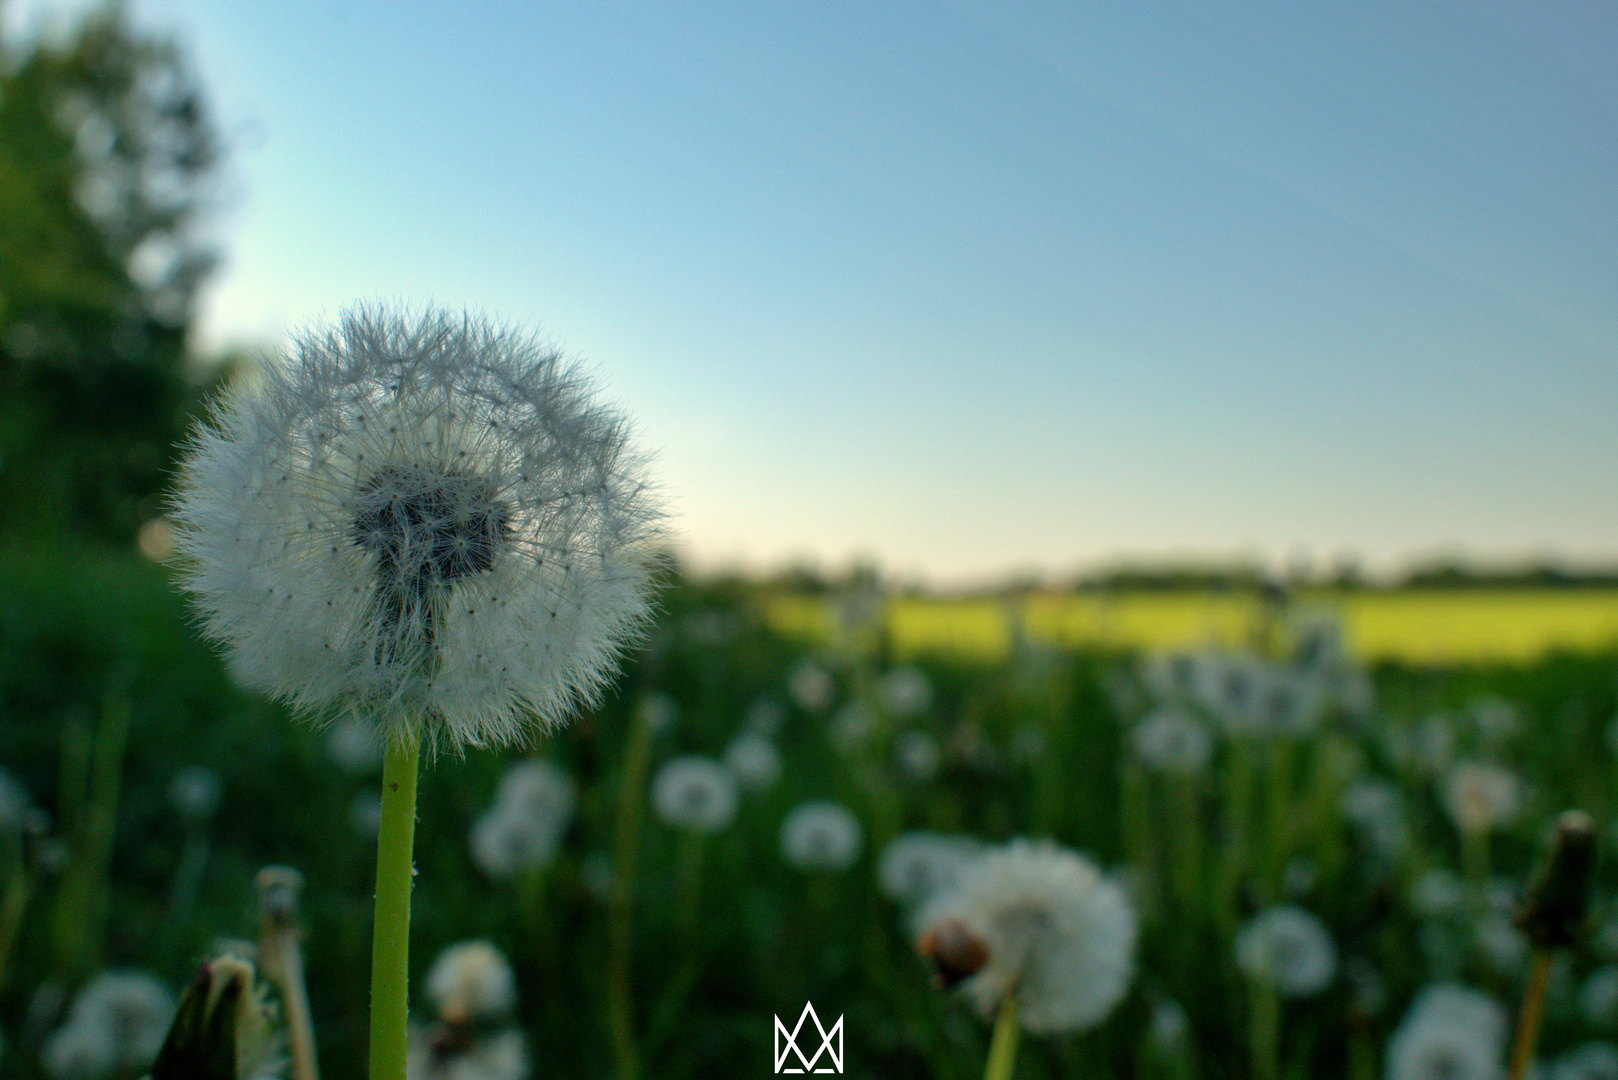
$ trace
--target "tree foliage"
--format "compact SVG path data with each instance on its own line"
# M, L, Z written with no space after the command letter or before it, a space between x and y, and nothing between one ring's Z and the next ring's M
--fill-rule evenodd
M185 337L199 286L213 262L198 230L218 147L199 91L172 43L143 36L130 27L120 6L97 8L66 40L33 42L17 50L0 41L0 392L0 528L11 538L69 536L124 543L160 508L160 493L195 395L184 376Z

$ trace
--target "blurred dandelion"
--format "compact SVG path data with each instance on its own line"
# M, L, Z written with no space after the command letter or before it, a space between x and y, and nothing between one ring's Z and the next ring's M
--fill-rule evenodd
M780 845L783 857L790 865L803 869L839 872L847 869L858 857L863 842L863 830L857 818L845 806L826 800L813 800L797 806L784 820L780 833Z
M698 755L686 755L666 761L654 776L652 784L652 801L655 811L665 823L675 827L703 833L714 832L728 825L734 817L737 806L737 785L733 774L720 762Z
M1451 982L1431 985L1420 994L1390 1040L1387 1049L1387 1080L1499 1080L1507 1030L1507 1013L1496 1001L1480 992Z
M411 1029L407 1072L411 1080L522 1080L530 1074L524 1035L509 1023L517 1000L514 971L502 953L488 941L478 940L452 945L436 959L426 978L426 991L437 1012L437 1021L429 1027Z
M740 786L751 791L763 791L774 785L780 775L782 766L781 755L774 742L767 734L753 730L744 730L726 747L724 759Z
M1165 705L1155 709L1138 723L1131 734L1131 740L1135 753L1142 763L1153 769L1183 775L1194 775L1205 770L1212 756L1213 740L1207 727L1177 706Z
M1046 842L1016 840L986 853L962 869L954 885L934 895L916 916L920 952L933 962L944 985L957 985L984 1017L991 1017L1012 997L1022 1027L1035 1034L1078 1030L1097 1025L1123 998L1132 978L1138 922L1123 890L1084 857ZM963 956L976 960L972 965L958 963Z
M1483 761L1468 760L1458 762L1449 770L1444 787L1445 804L1458 830L1463 834L1480 834L1514 821L1521 810L1523 798L1521 783L1515 774L1506 768Z
M541 759L528 759L515 764L503 775L492 806L475 822L470 839L472 855L479 867L492 878L506 879L524 871L541 868L551 863L574 813L577 801L577 786L572 777L554 763Z
M878 884L886 896L906 905L917 905L954 883L962 869L982 853L983 844L971 836L939 834L925 831L913 831L899 834L884 847L878 862Z
M162 1047L176 1008L176 1000L169 988L147 973L131 971L104 971L93 978L75 998L64 1025L48 1037L41 1057L50 1074L63 1080L85 1080L149 1067Z
M1307 910L1291 905L1281 905L1262 911L1238 931L1235 942L1236 965L1248 976L1272 987L1284 996L1296 997L1317 994L1328 985L1336 973L1336 949L1329 932L1321 921Z

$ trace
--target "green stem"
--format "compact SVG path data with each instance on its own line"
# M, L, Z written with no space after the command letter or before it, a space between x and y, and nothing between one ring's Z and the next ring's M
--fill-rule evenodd
M370 1080L405 1080L408 1009L408 950L419 745L413 740L403 745L389 741L385 759L377 861L370 1036Z
M991 1043L985 1080L1010 1080L1013 1074L1020 1030L1018 1016L1018 996L1014 989L1002 999Z
M1533 954L1532 964L1515 1038L1508 1080L1522 1080L1537 1044L1552 955L1550 949L1536 949Z
M1274 986L1260 980L1249 980L1250 996L1251 1045L1252 1075L1259 1080L1278 1080L1280 1075L1279 1030L1279 998Z
M617 1080L637 1080L639 1057L634 1028L632 989L632 932L641 809L649 763L652 733L643 711L638 710L632 723L619 792L613 882L609 905L608 1019L612 1038Z

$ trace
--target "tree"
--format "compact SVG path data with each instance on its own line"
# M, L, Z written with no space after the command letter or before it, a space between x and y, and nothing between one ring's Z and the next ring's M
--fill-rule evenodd
M174 452L196 395L184 376L185 337L199 285L214 262L198 232L218 147L199 93L172 43L140 36L128 25L121 6L97 8L64 42L35 42L19 52L0 41L0 427L0 534L43 540L64 535L127 544L142 522L158 513Z

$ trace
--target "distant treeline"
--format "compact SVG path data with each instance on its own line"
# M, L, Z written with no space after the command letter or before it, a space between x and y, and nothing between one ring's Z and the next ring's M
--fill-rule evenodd
M1422 564L1391 580L1368 581L1355 567L1344 567L1294 582L1254 565L1199 565L1119 566L1062 579L1040 579L1031 575L1007 579L996 586L970 591L986 594L1014 594L1035 591L1221 592L1280 591L1292 587L1387 591L1391 590L1544 589L1618 588L1618 567L1577 567L1548 563L1499 568L1446 562ZM875 568L864 566L834 574L807 567L793 567L754 581L729 580L733 586L799 594L830 594L875 587L910 594L931 592L926 587L884 580Z

